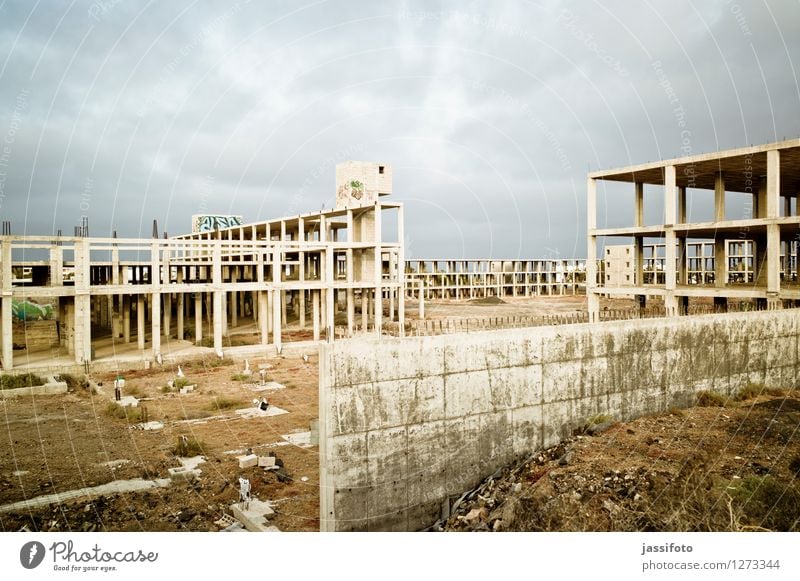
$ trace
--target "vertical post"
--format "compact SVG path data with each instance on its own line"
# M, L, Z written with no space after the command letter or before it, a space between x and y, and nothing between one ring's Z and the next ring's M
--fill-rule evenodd
M334 296L333 282L335 277L334 266L334 250L332 246L328 246L325 252L326 267L325 269L327 290L326 297L326 336L328 341L334 341L334 323L335 319Z
M665 187L664 192L665 214L665 286L666 290L665 299L665 307L667 316L677 316L679 310L675 294L677 278L676 273L676 235L674 229L676 214L676 207L677 185L676 169L674 165L669 165L664 168L665 174Z
M597 292L597 236L593 233L596 229L597 187L596 179L588 178L587 183L587 248L586 271L586 286L588 313L589 322L595 322L599 320L599 310L600 304Z
M715 208L715 221L719 222L725 220L725 187L724 176L722 172L717 172L715 176L714 204Z
M125 294L121 296L122 310L122 323L123 343L130 343L131 319L131 304L130 295Z
M397 227L399 247L398 252L397 281L398 285L397 290L397 301L399 333L400 338L404 336L405 328L405 269L404 214L404 209L402 205L398 208L398 223Z
M137 294L137 345L138 349L143 351L145 347L145 298L143 294Z
M194 295L194 310L195 332L195 343L199 345L202 341L202 312L203 308L202 301L202 293L197 291Z
M267 291L257 291L258 309L258 321L260 332L261 345L267 345L269 342L268 317L268 304Z
M644 227L644 211L643 188L644 184L640 182L634 182L635 196L635 203L634 226L639 227Z
M376 334L379 338L382 332L383 298L382 279L383 275L382 268L382 216L381 205L379 201L375 205L374 230L375 250L374 254L375 284L375 294L374 323Z
M224 317L223 308L222 273L222 243L220 239L213 240L212 255L212 286L213 290L212 297L213 345L214 351L218 356L222 355L222 344Z
M281 315L283 302L281 296L283 293L281 288L282 282L282 278L281 274L282 268L282 242L275 246L273 257L273 290L271 294L272 298L272 329L273 343L280 354L282 347L282 340L281 333L283 320ZM282 221L282 237L286 227Z
M766 245L767 263L767 291L769 308L776 308L778 301L778 294L780 290L780 233L778 224L773 219L779 218L780 178L780 150L768 150L767 155L767 184L766 192L767 218L773 220L767 227Z
M2 349L0 351L0 360L2 361L3 369L6 371L13 369L13 323L12 319L13 303L12 258L12 254L11 241L5 237L0 245L0 277L2 281L2 313L0 313L0 320Z
M312 309L313 341L320 341L320 290L315 289L311 291L312 293Z

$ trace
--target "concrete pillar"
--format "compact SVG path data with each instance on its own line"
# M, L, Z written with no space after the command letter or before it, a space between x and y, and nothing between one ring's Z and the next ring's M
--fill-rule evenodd
M640 286L644 285L644 251L643 236L636 236L634 239L634 270L635 278L634 276L635 285Z
M282 345L281 329L282 327L282 314L283 306L285 306L284 300L282 300L283 291L277 289L278 296L273 297L273 343L278 351L280 352Z
M724 176L721 172L717 172L715 176L714 204L715 208L715 221L725 221L725 189Z
M644 215L643 192L644 184L640 182L635 182L634 185L635 192L634 215L634 226L639 227L644 226Z
M594 322L599 320L599 296L597 293L597 266L596 262L597 238L593 233L596 228L596 223L597 187L596 180L592 178L588 178L587 183L587 243L586 276L587 310L588 309L589 322Z
M419 320L425 320L425 284L424 279L419 279L419 293L418 312L418 316Z
M327 289L326 294L326 320L325 324L326 334L326 339L330 342L334 340L334 325L335 321L334 298L334 292L332 287L336 274L334 268L334 250L330 247L325 252L325 260L326 264L325 269Z
M362 331L366 331L368 328L369 318L368 293L367 289L361 289L361 313L362 323L361 325Z
M402 338L405 333L405 279L404 228L404 213L402 205L397 211L398 223L397 228L400 245L398 249L398 257L397 280L398 284L397 299L399 334Z
M349 287L346 291L346 299L347 305L346 309L347 315L347 333L348 337L352 337L354 332L354 321L355 317L354 306L354 289Z
M130 343L131 319L131 304L130 295L122 295L122 335L124 344Z
M152 296L151 327L152 353L154 357L158 357L160 355L161 341L161 297L159 293L154 293Z
M165 337L169 337L171 333L171 321L172 301L172 297L171 293L167 293L163 295L164 310L163 317L163 328L162 333Z
M2 300L2 309L0 313L0 321L2 342L1 359L3 370L7 372L13 369L13 341L12 306L13 300L11 294L3 293ZM5 260L2 267L5 267Z
M137 345L139 350L144 350L145 346L145 296L142 294L137 294Z
M267 291L267 301L268 301L266 314L267 318L267 328L269 333L273 333L273 314L272 316L273 308L273 291Z
M665 299L665 307L667 316L678 316L678 305L675 293L677 279L676 270L676 236L674 228L676 213L676 202L677 190L675 165L665 166L665 182L664 193L665 215L665 286L666 290Z
M312 315L313 337L313 341L320 341L320 290L312 290Z
M780 290L780 237L779 226L775 223L767 225L767 291L771 298L775 298ZM767 176L766 191L767 219L779 218L780 181L780 151L770 149L767 153Z
M89 294L81 294L75 296L74 309L74 341L75 361L80 364L91 361L91 298Z
M299 329L305 329L306 323L305 318L305 312L306 308L305 303L305 292L302 288L298 292L298 300L299 322Z
M202 302L202 293L196 292L194 296L194 309L195 331L195 344L201 344L203 334L202 329L203 325L202 316L203 309Z
M176 300L176 309L177 323L176 336L178 340L184 340L184 315L185 293L181 292L177 293Z
M216 354L219 355L222 353L223 339L223 327L225 323L225 313L224 298L225 292L220 290L212 292L213 310L213 347Z
M229 297L230 310L231 318L231 327L236 328L238 325L238 294L235 290L230 292Z
M715 260L714 265L714 272L715 282L714 286L717 288L722 288L726 286L727 282L727 263L726 242L724 238L714 238L714 256Z
M280 304L281 320L286 321L288 320L287 311L287 292L284 290L279 291L280 300Z
M269 342L269 337L268 322L269 318L268 313L268 295L267 291L257 291L258 319L258 323L260 335L260 340L262 345L267 345Z

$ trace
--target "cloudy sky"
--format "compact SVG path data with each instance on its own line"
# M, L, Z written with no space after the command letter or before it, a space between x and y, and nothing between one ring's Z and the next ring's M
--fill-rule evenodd
M92 235L150 236L153 218L172 235L188 231L193 213L234 213L254 221L333 206L335 163L349 158L381 161L394 166L394 198L406 206L407 254L411 257L579 257L585 255L585 180L587 171L800 136L800 4L797 0L692 2L558 2L553 0L505 2L205 1L0 1L0 218L12 221L13 233L68 233L88 215ZM618 194L604 196L599 223L631 222Z

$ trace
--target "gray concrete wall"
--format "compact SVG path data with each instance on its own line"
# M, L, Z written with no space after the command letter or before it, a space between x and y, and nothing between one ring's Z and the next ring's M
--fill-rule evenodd
M592 416L606 413L619 421L691 404L697 392L707 389L729 394L750 382L776 386L794 386L797 382L800 311L788 310L561 326L376 341L354 340L320 346L320 418L321 530L419 530L438 519L444 499L456 497L502 466L516 458L557 443Z

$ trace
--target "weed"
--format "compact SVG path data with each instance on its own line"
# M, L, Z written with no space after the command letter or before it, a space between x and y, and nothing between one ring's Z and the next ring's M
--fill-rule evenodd
M85 376L77 376L67 373L63 373L56 377L56 379L67 383L69 389L73 390L79 387L85 389L89 387L89 383Z
M231 376L231 380L239 382L248 380L252 377L247 375L238 373Z
M130 423L137 423L141 421L141 411L138 407L128 406L121 406L114 402L108 402L105 409L106 415L120 419L126 420Z
M0 375L0 389L10 389L43 385L44 381L42 378L34 374L28 373L23 374L11 375Z
M202 441L194 437L190 437L185 435L179 435L176 446L172 449L172 453L181 457L188 457L200 455L205 455L204 450L206 446Z
M702 407L724 407L726 402L726 398L724 395L717 392L709 391L702 391L698 393L697 398L696 405Z
M751 526L778 531L800 531L800 486L793 482L788 484L779 482L774 478L768 475L763 477L755 476L750 476L743 479L732 488L731 497Z
M763 384L752 383L748 383L743 387L736 393L735 400L738 401L743 401L756 398L764 393L765 387Z
M222 397L215 397L209 406L210 410L221 410L230 409L240 405L238 401L229 399Z

